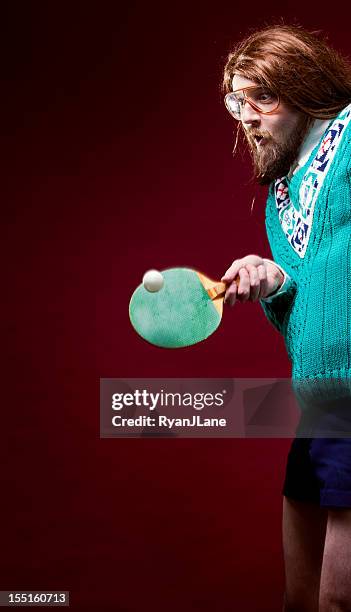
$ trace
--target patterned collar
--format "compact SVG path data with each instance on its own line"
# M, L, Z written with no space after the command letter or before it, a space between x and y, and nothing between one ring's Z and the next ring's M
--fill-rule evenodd
M318 143L326 130L331 120L332 119L324 120L316 119L313 123L303 142L299 151L298 157L296 162L292 165L288 174L289 179L306 163L309 158L312 151Z
M315 156L306 170L298 187L299 191L295 196L295 202L291 201L289 190L289 181L287 176L279 178L274 182L275 201L279 220L283 231L290 245L300 258L304 258L311 234L315 206L318 196L346 130L347 126L351 123L351 104L348 104L330 124L325 132ZM305 166L316 144L315 140L309 138L309 143L305 142L299 157L301 162L302 153L306 154L307 147L312 147L306 159ZM316 128L315 138L318 130Z

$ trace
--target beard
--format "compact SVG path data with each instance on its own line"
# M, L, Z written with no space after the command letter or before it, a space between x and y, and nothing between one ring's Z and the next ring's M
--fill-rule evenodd
M260 185L266 185L277 179L287 175L292 165L296 159L300 148L306 134L314 119L303 113L299 118L295 127L287 134L283 134L279 140L273 138L269 132L252 129L245 133L249 146L249 150L252 158L254 169L254 177ZM264 144L260 145L256 143L255 136L262 136L265 140Z

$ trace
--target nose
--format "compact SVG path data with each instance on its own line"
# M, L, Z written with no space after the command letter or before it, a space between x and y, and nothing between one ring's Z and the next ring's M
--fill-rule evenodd
M244 125L249 125L254 124L256 127L260 122L261 120L260 113L253 108L247 100L246 99L241 110L241 120Z

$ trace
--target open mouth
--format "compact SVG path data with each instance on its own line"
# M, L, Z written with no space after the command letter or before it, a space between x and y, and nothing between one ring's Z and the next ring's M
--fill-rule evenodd
M261 144L264 139L264 137L262 136L257 135L255 136L254 137L255 141L258 146Z

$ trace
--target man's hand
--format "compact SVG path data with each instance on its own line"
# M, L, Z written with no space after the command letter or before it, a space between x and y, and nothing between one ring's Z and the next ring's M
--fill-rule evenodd
M283 282L284 278L283 274L275 264L264 260L260 257L256 255L249 255L245 257L234 261L221 280L229 285L225 295L225 302L233 306L237 299L241 302L245 302L249 300L253 302L263 298L267 297L279 289ZM234 279L238 276L240 280L238 286Z

